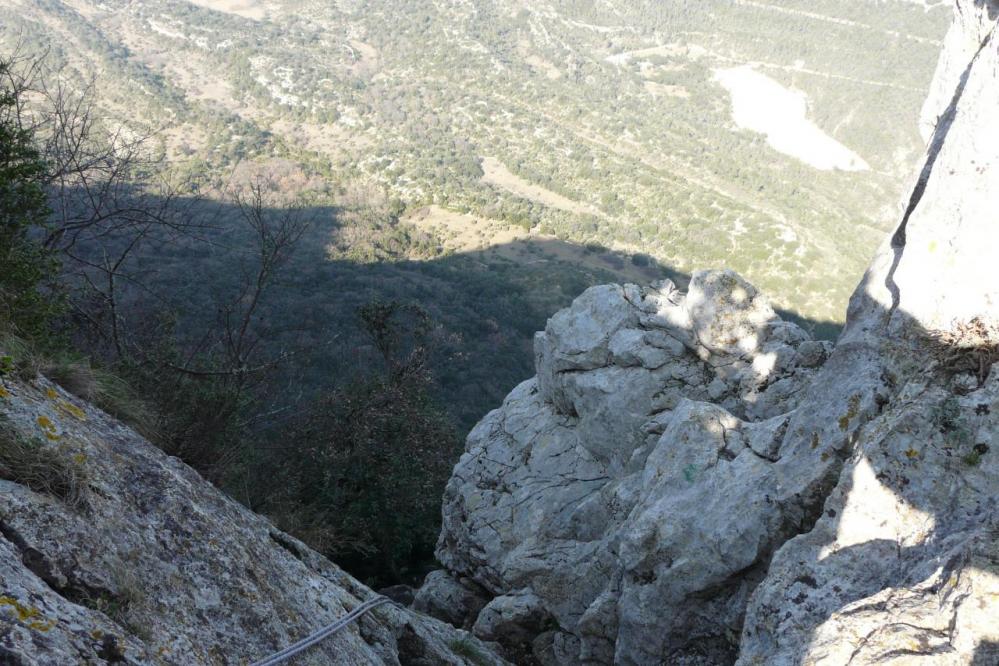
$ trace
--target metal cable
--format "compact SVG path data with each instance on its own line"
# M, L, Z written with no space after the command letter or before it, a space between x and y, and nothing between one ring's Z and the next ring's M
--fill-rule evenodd
M256 662L251 666L276 666L343 629L377 606L390 602L387 597L377 597L361 604L333 623L306 637L286 648L260 661Z

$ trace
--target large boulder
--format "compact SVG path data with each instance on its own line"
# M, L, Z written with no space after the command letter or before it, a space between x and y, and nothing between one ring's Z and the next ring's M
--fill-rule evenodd
M170 458L127 427L41 378L27 383L8 379L0 385L0 662L13 665L144 664L246 664L267 656L341 617L375 594L329 561L220 492L177 459ZM505 663L471 634L392 604L382 605L308 652L301 663L348 664L464 664L473 652L479 664Z
M562 642L567 661L650 663L665 654L707 654L730 660L751 586L741 574L760 565L771 550L806 523L821 495L804 491L822 482L841 458L827 452L844 444L848 435L838 428L805 455L782 465L780 446L828 348L794 324L781 320L758 291L731 271L707 271L695 274L685 294L667 280L644 290L633 285L596 287L587 291L568 309L554 316L535 342L538 377L515 388L500 410L491 413L470 434L467 448L447 489L438 557L447 568L501 597L516 593L537 596L558 630L572 638Z
M416 595L413 604L414 610L421 612L461 628L470 629L482 608L490 601L487 595L472 582L467 580L460 581L455 579L445 570L436 570L427 575Z

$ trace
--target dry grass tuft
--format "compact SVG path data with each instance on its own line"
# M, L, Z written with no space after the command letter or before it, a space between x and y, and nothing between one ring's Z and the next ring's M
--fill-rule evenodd
M0 477L23 485L35 491L56 497L74 508L82 509L87 505L88 486L86 473L82 462L76 459L66 450L34 438L25 437L13 427L6 418L0 415Z
M0 357L7 361L0 370L0 375L8 375L24 381L32 381L37 377L45 361L36 351L32 345L20 338L0 328Z
M68 392L88 402L96 403L100 390L97 374L88 362L78 361L61 360L59 361L46 363L42 369L42 374L52 381L58 384Z
M969 321L957 323L952 329L945 331L933 331L927 334L932 354L945 370L952 374L972 373L977 377L980 387L989 376L993 364L999 362L999 324L977 317Z
M112 373L93 367L88 360L72 359L60 359L47 362L42 369L42 374L70 393L98 407L109 414L131 426L143 436L152 441L157 441L158 433L157 419L154 410L145 402L138 398L137 394L123 379Z

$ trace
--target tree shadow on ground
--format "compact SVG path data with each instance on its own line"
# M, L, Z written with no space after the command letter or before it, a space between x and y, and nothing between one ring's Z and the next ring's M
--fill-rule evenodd
M631 254L539 235L463 252L444 251L436 238L385 214L360 224L344 222L354 214L334 206L313 206L299 212L314 222L270 289L255 321L262 347L272 351L303 350L281 374L289 395L310 396L342 377L364 371L361 349L367 342L359 329L356 310L373 300L394 300L421 305L441 327L440 346L433 363L441 398L462 430L470 429L488 410L498 406L509 390L533 374L533 337L551 316L590 286L612 282L648 283L668 277L685 289L690 277L643 254ZM177 330L189 342L214 321L219 305L237 291L242 274L253 265L253 238L240 226L238 208L226 202L182 202L189 215L209 218L215 228L193 238L151 237L131 259L144 287L127 289L126 299L138 318L150 320L165 309L179 314ZM785 309L779 312L818 337L831 338L839 329L835 322L809 320ZM263 214L277 217L282 209L269 209Z

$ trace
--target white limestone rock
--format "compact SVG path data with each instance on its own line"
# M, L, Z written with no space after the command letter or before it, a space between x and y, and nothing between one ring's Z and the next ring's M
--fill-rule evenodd
M999 373L993 373L987 385L961 398L932 382L914 381L900 393L898 403L867 427L813 531L785 543L777 554L763 583L757 589L748 610L739 664L794 665L804 663L914 663L973 664L999 663L999 507L996 500L999 474L999 396Z
M589 289L569 309L556 315L536 338L537 378L521 384L471 432L465 452L447 489L438 557L449 571L475 581L499 597L518 592L534 594L555 621L565 664L581 659L643 664L672 649L730 655L750 586L726 581L735 573L757 564L803 512L792 496L790 512L776 506L783 496L772 469L791 412L815 375L816 348L798 350L810 337L796 325L782 321L754 288L729 270L696 273L686 294L667 281L648 288L609 286ZM735 532L727 526L735 513L745 517L744 529ZM809 481L822 468L806 461ZM809 369L798 364L800 358L812 359ZM735 478L744 480L738 491L731 489Z

